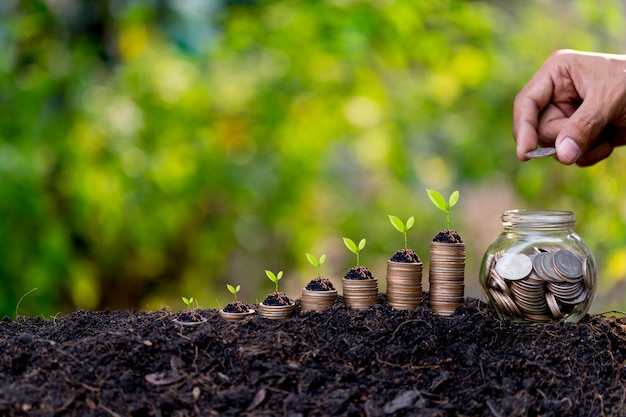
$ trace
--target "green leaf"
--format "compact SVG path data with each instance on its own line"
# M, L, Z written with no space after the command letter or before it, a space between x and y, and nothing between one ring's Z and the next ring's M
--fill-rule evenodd
M358 248L360 250L362 250L366 245L366 239L363 238L359 243Z
M401 233L405 233L405 226L401 219L396 216L390 215L388 215L389 219L391 223L394 227L397 230Z
M238 285L237 286L235 289L235 293L238 293L240 291L241 287L242 286Z
M319 266L321 266L326 260L326 255L324 254L322 254L319 259Z
M309 253L307 253L305 254L307 259L313 266L317 267L321 264L320 263L317 258L313 255Z
M408 218L406 224L406 229L407 231L413 227L415 220L416 219L412 216Z
M446 212L448 208L447 203L444 197L438 192L434 190L428 189L426 189L427 192L430 199L435 206L442 211Z
M455 191L450 195L449 202L449 207L452 207L458 202L459 198L459 190Z
M271 281L276 283L279 279L272 271L266 270L265 271L265 272L267 276Z
M229 291L230 292L234 295L238 292L238 289L236 289L231 285L227 284L227 288Z
M351 252L356 254L358 249L355 242L349 238L343 237L342 238L345 245Z
M282 270L280 271L279 272L276 277L276 281L279 281L283 276L283 272Z
M182 300L186 305L190 305L192 303L193 299L194 298L188 299L187 298L183 296L182 299Z

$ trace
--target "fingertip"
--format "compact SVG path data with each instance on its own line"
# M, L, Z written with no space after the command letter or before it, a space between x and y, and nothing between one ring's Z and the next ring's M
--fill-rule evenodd
M575 140L569 137L566 137L560 141L556 143L557 159L562 163L566 165L570 165L576 162L579 158L581 154L581 150L579 145L577 144Z

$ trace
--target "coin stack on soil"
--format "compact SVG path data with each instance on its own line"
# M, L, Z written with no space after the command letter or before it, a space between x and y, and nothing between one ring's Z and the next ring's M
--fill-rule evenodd
M386 294L388 303L394 308L400 310L409 310L417 308L421 303L422 281L422 263L411 263L388 261L386 278L387 284Z
M342 278L343 292L344 303L355 310L365 310L375 303L376 303L378 292L378 282L376 278L370 279L361 279L359 280Z
M287 319L292 317L295 311L295 305L292 301L289 305L284 305L274 306L261 303L258 306L258 315L262 316L271 320L278 320Z
M302 290L301 303L301 311L323 311L327 309L333 305L337 297L337 290L328 290L324 291L316 290L307 290L306 288Z
M429 306L436 313L442 315L452 315L458 306L464 302L464 277L466 252L464 243L445 243L432 241L430 248L429 281L430 285L429 294Z
M255 310L251 309L246 310L248 311L240 312L227 312L222 309L218 311L218 315L223 319L227 321L237 321L242 320L250 316L255 314Z
M487 286L490 297L504 315L540 322L563 318L572 313L579 304L588 301L593 295L593 276L585 256L576 254L568 249L551 248L534 248L532 254L506 254L498 253L490 255L486 262L488 270Z

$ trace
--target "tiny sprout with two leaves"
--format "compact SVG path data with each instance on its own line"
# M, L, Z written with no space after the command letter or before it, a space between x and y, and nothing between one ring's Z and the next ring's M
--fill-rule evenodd
M404 249L408 249L407 240L407 234L408 230L412 228L414 224L415 220L413 216L409 217L406 222L406 224L401 221L401 219L396 216L388 215L390 221L396 230L403 234L404 238Z
M182 301L186 304L189 309L193 309L194 298L192 297L188 298L183 296L182 299Z
M283 274L283 271L279 271L277 275L272 272L273 271L265 270L265 272L267 276L271 281L275 283L275 292L277 293L279 292L278 287L278 281L282 278Z
M366 246L366 239L361 239L358 245L352 240L348 238L344 237L343 236L343 241L345 245L350 251L356 255L356 266L360 266L360 261L359 254L362 249Z
M305 253L306 257L309 262L310 263L315 267L317 268L318 273L318 277L322 278L321 277L321 266L326 260L326 255L322 254L318 260L314 255L313 255L309 253Z
M234 296L234 301L237 302L237 293L240 291L241 287L242 286L238 285L235 287L234 287L231 285L227 284L227 288L229 292L231 292Z
M430 199L435 206L446 214L447 225L447 229L450 229L450 209L458 202L459 196L459 190L452 192L452 193L447 201L439 192L430 189L426 189L427 192Z

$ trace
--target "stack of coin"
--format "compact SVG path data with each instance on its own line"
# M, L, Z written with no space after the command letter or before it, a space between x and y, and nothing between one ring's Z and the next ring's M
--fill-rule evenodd
M431 242L430 251L429 278L430 289L429 290L429 306L436 313L442 315L451 315L464 300L464 277L466 252L464 243L449 243Z
M409 310L417 308L421 304L422 281L422 263L408 263L388 261L386 278L387 284L387 302L394 308L400 310Z
M342 278L342 283L344 303L353 309L358 310L366 310L377 301L378 289L378 282L376 278L372 279L350 279Z
M293 316L295 309L295 303L291 302L290 304L286 305L277 306L265 305L264 303L260 303L257 310L259 315L272 320L278 320L290 318Z
M246 310L248 311L242 312L237 312L233 313L231 312L227 312L222 309L218 310L218 315L223 319L227 321L237 321L242 320L250 316L255 314L255 310L251 309Z
M333 305L337 297L337 290L307 290L305 287L302 291L301 304L301 311L324 311Z
M539 248L535 247L530 254L518 253L498 253L491 255L486 259L488 296L505 317L526 319L533 321L546 321L568 317L580 303L587 302L593 297L592 283L593 279L586 256L564 249L552 247Z

